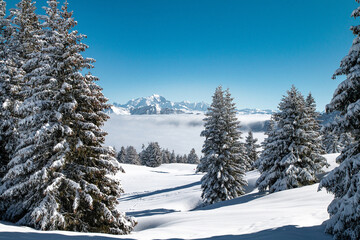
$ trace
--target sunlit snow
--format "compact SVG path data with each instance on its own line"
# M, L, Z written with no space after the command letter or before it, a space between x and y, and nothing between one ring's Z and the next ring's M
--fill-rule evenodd
M126 236L115 236L106 234L63 232L59 231L43 232L2 222L0 224L0 239L23 239L36 240L49 239L53 240L94 239L98 240L123 239L213 239L220 240L235 239L258 240L262 239L279 240L288 240L333 239L330 235L324 234L324 228L321 224L328 218L327 207L333 197L324 190L318 192L318 184L271 194L261 194L254 187L255 182L259 175L257 171L247 173L246 178L250 184L246 190L247 194L239 198L200 208L201 200L200 180L203 175L194 173L196 166L187 164L165 164L157 168L150 168L142 166L127 165L123 164L126 174L120 173L115 177L120 178L126 193L121 196L118 208L138 218L139 223L134 232ZM335 159L339 154L325 155L331 166L326 172L337 166Z

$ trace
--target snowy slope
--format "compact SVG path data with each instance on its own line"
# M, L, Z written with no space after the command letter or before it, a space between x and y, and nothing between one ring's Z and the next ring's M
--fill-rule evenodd
M55 232L40 232L24 227L19 227L6 223L0 223L0 239L50 239L55 240L62 239L100 239L107 240L120 238L125 239L215 239L219 240L236 239L257 240L261 239L282 240L293 239L297 240L326 239L332 239L330 235L323 234L324 228L321 223L328 218L326 209L333 197L324 191L317 192L318 184L271 194L259 194L253 186L259 174L255 171L249 172L246 177L249 182L246 195L239 198L205 207L199 208L201 191L199 183L202 174L194 174L195 165L179 164L168 164L155 168L149 168L141 166L123 165L127 174L116 175L121 179L126 193L120 199L119 209L137 217L139 224L131 235L125 236L114 236L102 234L90 234L54 231ZM331 165L328 171L336 167L335 159L337 154L325 155Z

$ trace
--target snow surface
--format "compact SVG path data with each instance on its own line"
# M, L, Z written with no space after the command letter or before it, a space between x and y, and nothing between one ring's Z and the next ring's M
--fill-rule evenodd
M188 154L193 147L199 156L205 139L199 135L204 128L203 124L204 114L197 114L147 115L121 115L111 114L109 119L104 126L105 131L109 133L104 144L115 147L119 151L123 145L125 147L131 145L135 147L139 152L143 143L146 147L149 142L157 141L161 148L172 150L177 154ZM261 114L254 114L250 115L237 115L243 129L243 142L247 135L247 131L254 125L258 127L264 126L265 122L271 118L271 115ZM254 132L254 138L258 138L258 143L262 142L265 137L264 132Z
M317 192L318 184L284 191L271 194L261 194L255 189L254 185L260 174L256 171L248 172L246 178L250 184L246 189L247 194L239 198L205 207L200 207L201 199L200 181L202 174L194 174L196 165L182 164L166 164L156 168L123 164L126 174L119 173L116 177L120 178L126 192L120 199L119 209L137 217L139 223L132 234L125 236L115 236L103 234L92 234L56 231L42 232L25 227L20 227L4 222L0 222L0 239L40 239L64 240L77 239L99 239L103 240L118 239L212 239L220 240L230 239L258 240L262 239L281 240L296 239L294 240L333 239L330 235L324 234L324 227L321 223L328 219L327 207L334 197L324 191ZM325 155L331 166L326 172L337 166L335 160L338 154Z

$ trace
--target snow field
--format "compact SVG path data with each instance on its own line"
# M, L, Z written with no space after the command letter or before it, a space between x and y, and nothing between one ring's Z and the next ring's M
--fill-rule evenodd
M120 200L119 210L127 211L130 216L134 212L139 222L135 230L130 236L136 239L208 239L214 236L225 236L236 239L241 239L240 235L254 234L254 238L250 237L245 239L255 239L256 234L262 231L273 230L281 228L287 228L283 233L289 240L298 229L308 229L295 239L309 239L306 235L315 236L321 236L321 238L310 238L311 239L331 239L331 236L324 234L321 224L328 218L327 207L333 197L324 191L317 192L318 184L271 194L260 194L255 187L255 183L260 174L256 171L248 172L246 176L249 185L246 189L247 194L239 198L204 207L197 207L201 202L201 190L199 181L203 175L192 173L196 165L178 164L167 164L153 170L140 166L122 165L127 173L121 176L124 189L127 193ZM335 159L337 154L326 155L332 168L336 167ZM142 192L137 181L144 183L144 189L150 189ZM278 239L276 238L265 238L258 239ZM160 185L164 187L159 189Z
M120 199L119 210L126 211L128 215L133 215L138 219L139 223L131 234L126 236L117 236L102 234L91 234L56 231L50 232L43 232L24 227L20 227L7 223L0 223L0 239L50 239L54 240L73 239L137 239L141 240L154 239L245 239L253 240L262 239L280 240L287 239L333 239L330 235L324 234L324 227L320 225L328 218L327 207L334 197L324 190L317 192L318 184L279 192L271 194L261 194L253 187L260 174L256 171L247 172L246 178L250 184L246 189L247 194L239 198L207 206L201 207L201 195L200 180L203 174L194 174L196 165L184 164L165 164L155 168L122 164L126 172L117 174L116 177L120 179L126 193ZM331 166L326 172L337 166L335 159L339 154L325 155Z

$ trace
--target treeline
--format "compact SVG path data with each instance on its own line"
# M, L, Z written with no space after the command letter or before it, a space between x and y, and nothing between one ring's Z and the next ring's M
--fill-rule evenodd
M174 150L170 152L168 149L162 149L157 142L150 142L146 148L144 144L142 147L142 151L138 154L134 146L130 146L126 147L121 147L120 151L117 154L117 160L121 163L138 165L142 165L150 167L157 167L162 164L175 163L199 164L200 162L199 158L195 151L195 148L191 149L190 153L186 155L175 154Z

